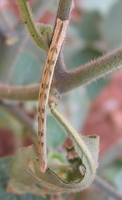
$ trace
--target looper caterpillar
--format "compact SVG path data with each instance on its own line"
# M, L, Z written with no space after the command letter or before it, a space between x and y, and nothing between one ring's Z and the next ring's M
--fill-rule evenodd
M56 24L52 40L48 53L46 62L44 70L40 87L38 102L38 149L40 164L40 171L44 173L47 167L46 144L46 109L47 107L50 90L51 85L54 71L57 59L62 45L64 40L67 27L68 23L68 19L63 21L58 18L57 19Z

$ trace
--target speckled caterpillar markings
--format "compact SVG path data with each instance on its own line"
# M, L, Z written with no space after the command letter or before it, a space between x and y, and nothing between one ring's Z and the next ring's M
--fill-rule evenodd
M46 110L48 102L49 94L52 81L52 79L56 62L59 54L59 52L64 40L65 34L64 34L66 31L68 23L68 20L63 21L59 19L57 19L55 28L52 40L48 54L44 71L42 78L42 81L40 87L38 102L38 140L39 142L38 149L40 164L40 171L44 173L47 167L46 145Z

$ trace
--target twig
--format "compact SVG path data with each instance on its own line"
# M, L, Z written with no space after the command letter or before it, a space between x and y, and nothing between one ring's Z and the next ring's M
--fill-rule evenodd
M117 200L122 200L122 194L121 194L114 188L101 178L98 176L97 175L93 183L93 184L101 190L113 198Z
M23 101L32 100L37 100L39 91L39 83L38 85L20 86L13 86L0 84L0 99L18 100L25 100Z
M84 84L87 84L101 77L103 77L107 74L111 73L111 72L116 70L121 67L122 63L122 48L120 48L118 49L100 57L95 60L80 67L74 70L66 71L65 71L63 75L56 80L55 85L61 95Z
M55 82L53 86L57 88L57 89L62 95L67 92L71 91L71 90L76 88L84 84L84 85L89 83L93 81L110 73L114 70L116 70L121 67L122 63L122 48L114 51L93 61L92 62L82 66L76 70L70 71L61 71L60 77L57 76L57 80ZM0 84L0 98L2 99L4 98L14 100L37 100L38 96L39 89L39 85L26 86L22 87L17 87L5 85Z
M72 9L72 4L73 0L60 0L59 4L56 18L58 18L62 20L66 20L69 19L70 13ZM64 63L64 58L62 54L62 49L61 47L60 53L57 60L56 67L55 65L54 77L55 81L58 77L61 77L63 73L64 75L66 68L66 67Z
M117 158L118 154L120 154L122 151L122 139L120 139L112 148L105 153L105 155L103 155L100 159L100 164L98 170L99 172L101 170L109 164L109 165Z
M61 57L58 59L55 74L55 80L52 86L56 87L60 94L64 95L63 94L84 84L87 84L107 74L113 72L111 71L116 70L121 67L122 63L122 48L120 48L101 57L93 61L82 66L77 69L68 71L69 70L65 70L65 67L64 62L62 65L62 59ZM0 85L0 98L4 98L16 100L29 100L29 99L33 100L37 99L39 90L39 85L34 86L18 87L13 87ZM68 2L68 0L63 1L64 1Z

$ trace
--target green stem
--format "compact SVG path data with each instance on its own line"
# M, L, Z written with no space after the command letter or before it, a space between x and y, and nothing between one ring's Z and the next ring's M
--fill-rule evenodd
M99 78L104 76L109 73L110 73L114 70L116 70L121 67L122 63L122 48L114 51L95 60L75 70L68 71L62 70L61 71L60 75L57 74L56 78L57 78L52 86L58 90L60 94L64 95L63 94L72 90L84 84L87 84ZM18 100L37 100L38 96L39 88L39 84L30 86L18 87L11 86L7 86L0 84L0 98L2 99L7 98L5 99Z
M33 18L28 2L25 0L16 0L17 4L21 14L23 20L32 38L38 46L42 49L47 52L49 47L48 46L48 45L43 39L41 35L36 27L36 25Z
M114 51L102 56L97 59L86 64L76 69L68 71L65 71L63 75L62 73L62 76L57 77L57 79L55 83L55 86L61 95L84 84L87 84L99 78L104 76L109 73L121 67L122 63L122 48L121 48Z
M73 0L60 0L57 13L57 17L55 18L60 18L62 20L68 20L70 15Z
M21 86L12 86L0 84L0 99L18 100L22 100L26 101L29 100L27 101L32 100L37 100L39 91L39 85Z

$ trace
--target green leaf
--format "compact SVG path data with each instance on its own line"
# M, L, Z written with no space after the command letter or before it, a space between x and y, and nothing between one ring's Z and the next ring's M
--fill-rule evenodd
M99 26L98 26L100 22L101 18L100 14L98 12L94 11L86 13L85 14L82 20L80 26L79 24L80 28L80 33L82 37L82 38L88 42L89 42L100 39L100 35Z
M122 174L122 166L121 168L122 164L122 160L121 159L117 159L109 165L100 170L100 174L110 183L113 185L114 185L121 191L122 191L120 185L121 187L121 182L122 178L121 180Z
M85 88L82 87L81 89L81 87L74 90L66 96L64 97L59 106L59 107L63 114L68 113L68 115L67 117L69 121L76 130L81 130L81 128L84 122L85 117L89 108L89 101Z
M26 85L32 83L34 83L38 81L41 75L40 65L39 63L33 55L25 53L22 53L19 57L14 69L11 80L12 83L18 85Z
M84 49L80 49L78 50L74 53L73 54L70 59L70 68L73 68L75 66L79 66L84 64L92 60L97 58L98 57L102 55L102 52L98 51L100 50L94 49L94 48L90 46L86 46Z
M102 28L102 33L104 38L107 43L109 51L110 49L114 49L119 46L122 42L122 1L120 0L116 2L108 13L106 17L105 16Z
M48 24L36 23L37 28L41 34L42 34L45 39L47 43L49 42L51 41L49 41L51 36L52 30L52 29L51 25Z
M1 199L6 200L28 200L26 199L31 200L47 200L51 198L47 197L46 199L42 197L32 194L25 194L19 195L15 193L16 194L12 193L6 192L6 190L8 183L9 180L8 169L12 159L11 157L4 157L6 158L1 158L0 161L0 199L3 200Z
M81 4L79 1L79 3L82 5L80 6L86 10L97 10L103 13L107 13L111 5L115 3L114 2L117 0L109 0L105 1L101 0L100 1L96 0L87 0L82 2L81 0Z
M47 32L51 33L52 29L51 25L40 23L36 23L37 28L39 29L40 33L45 34L45 32Z
M115 184L119 191L122 193L122 189L121 185L122 179L122 168L118 173L118 174L115 179Z
M4 126L9 127L11 123L10 119L11 119L8 114L9 113L6 113L4 108L0 107L0 127L6 127Z
M53 103L51 106L50 104L51 111L54 116L57 120L63 127L67 132L74 146L75 150L82 162L82 166L83 165L85 169L85 173L83 173L83 177L78 185L78 183L77 186L77 190L79 186L81 188L79 190L82 190L87 187L93 180L95 176L97 165L98 160L99 144L99 137L97 136L92 135L90 136L80 136L75 130L69 123L58 111L54 106L53 108ZM72 188L74 192L74 190L76 189Z
M64 131L58 123L56 123L54 118L50 115L48 115L47 120L47 145L50 149L50 147L53 148L60 147L58 146L62 145L66 138L66 135Z
M89 98L89 99L93 99L94 98L101 92L102 88L104 88L109 82L109 78L107 75L105 78L101 78L97 80L94 82L93 82L90 84L86 86L87 94Z
M71 56L70 61L71 64L70 65L71 68L75 66L83 65L84 64L101 56L102 54L103 56L103 53L96 49L90 46L86 46L84 49L80 49L78 50ZM87 85L86 86L86 95L89 95L86 97L91 99L98 95L101 90L104 86L108 84L109 80L108 81L108 76L104 78L102 78L97 80L97 85L96 82L92 82L91 84ZM84 98L83 97L81 101L83 101ZM86 107L83 107L83 111L84 109ZM86 102L86 99L85 100Z
M23 148L18 151L10 166L10 174L13 181L15 181L16 185L18 185L17 191L19 191L19 187L21 192L21 188L20 186L23 186L27 192L29 192L40 195L55 193L68 192L75 192L84 189L87 185L88 187L88 180L92 181L94 177L92 173L91 166L90 169L88 164L86 167L86 171L88 166L88 172L85 173L84 177L80 182L76 183L71 183L65 182L59 178L53 171L48 168L45 173L41 173L39 169L40 165L39 160L38 162L37 156L32 145L31 147ZM95 164L96 165L98 154L98 137L82 137L82 138L87 146L88 146ZM84 156L80 146L79 145L79 140L77 145L76 141L77 140L73 138L73 142L75 143L77 153L79 154L81 159L82 157L82 163L87 162L87 158ZM93 171L97 171L95 169L94 167ZM78 140L81 137L79 136Z
M3 188L0 190L4 189L3 190L6 188L8 180L9 180L8 171L8 167L10 163L11 159L10 157L5 157L7 158L1 158L0 161L0 188Z

